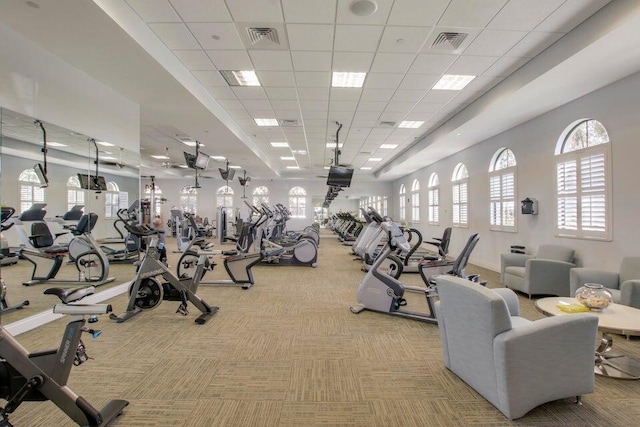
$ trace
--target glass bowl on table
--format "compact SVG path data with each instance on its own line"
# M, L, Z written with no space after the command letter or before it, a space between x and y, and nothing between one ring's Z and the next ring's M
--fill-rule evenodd
M586 283L577 290L575 296L576 300L593 311L600 311L608 307L612 302L612 295L602 284L592 283Z

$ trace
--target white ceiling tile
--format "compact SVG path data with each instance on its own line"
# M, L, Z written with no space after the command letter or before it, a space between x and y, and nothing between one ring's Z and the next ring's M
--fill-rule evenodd
M296 71L330 71L331 69L332 52L321 52L299 51L291 51L294 69Z
M377 127L371 130L370 137L377 135L384 136L386 137L392 133L394 129L393 128L383 127Z
M562 37L564 33L531 32L530 32L525 37L505 54L509 56L522 57L530 58L535 57Z
M329 1L307 0L282 0L282 4L285 21L291 23L333 23L335 19L336 7L336 2L333 0Z
M328 100L329 98L330 89L327 87L322 88L318 87L319 88L309 87L298 87L298 93L299 99L310 100Z
M333 25L319 24L288 24L286 25L290 49L300 51L331 51L333 47Z
M478 56L466 55L461 55L446 71L447 74L462 75L472 75L477 76L483 73L500 58L496 57Z
M227 82L222 77L218 71L192 71L192 73L203 85L208 86L221 86L228 87Z
M239 100L235 99L219 99L218 102L224 109L228 111L231 110L244 110L244 106L243 105Z
M393 5L387 24L392 25L430 26L435 25L438 20L448 5L450 0L396 0Z
M276 87L294 87L295 85L294 77L293 72L289 71L259 71L256 73L261 86Z
M357 112L382 112L385 108L388 102L377 101L362 101L358 103Z
M387 25L385 29L377 52L412 53L417 53L422 47L431 30L431 27L418 27L396 26L391 26Z
M418 54L409 71L409 73L415 73L439 75L443 74L456 59L458 55L448 55L426 54Z
M227 10L226 6L223 0L216 0L198 1L194 2L193 0L170 0L171 3L181 17L184 22L231 22L231 17Z
M239 120L250 120L254 123L251 117L246 110L229 110L228 112L234 119Z
M380 25L386 23L392 6L393 0L376 0L377 8L376 12L369 16L364 17L356 15L349 9L353 1L351 0L338 0L337 23L358 24Z
M377 125L377 120L362 120L356 119L358 120L354 120L352 124L353 126L364 127L372 128ZM368 141L369 137L367 137Z
M263 50L249 50L248 52L256 70L273 71L288 71L293 70L289 51Z
M275 114L273 110L271 109L264 110L254 109L248 110L247 108L247 112L254 118L275 118Z
M331 81L331 72L295 72L296 81L297 87L330 87Z
M270 100L296 100L297 96L295 88L283 88L279 87L277 88L267 87L263 87L267 95Z
M305 111L303 115L304 120L310 119L308 120L326 120L328 113L326 110L324 111Z
M494 76L508 76L530 60L529 58L506 57L506 56L497 60L490 68L485 71L483 75Z
M227 50L240 49L245 49L233 23L188 23L188 27L196 38L203 49Z
M608 4L610 0L566 0L563 4L541 23L535 31L559 32L569 32L578 25L604 6Z
M507 0L452 0L437 24L440 26L467 27L481 28L486 26L507 2Z
M155 23L148 25L154 32L164 43L170 50L183 49L199 49L201 48L199 44L187 27L187 26L181 23Z
M536 27L558 8L565 0L537 0L533 2L529 0L510 0L498 13L486 27L490 29L531 31Z
M253 66L246 51L242 50L205 50L206 53L212 61L215 66L218 70L252 70Z
M363 89L357 88L331 88L331 100L344 101L358 101L360 98Z
M362 52L375 52L377 48L384 29L384 26L356 25L336 25L335 34L334 51Z
M234 92L227 86L205 86L207 90L214 98L219 99L237 99Z
M402 120L406 114L407 113L401 112L384 112L379 116L379 121L393 121L398 122Z
M426 90L431 89L440 78L440 75L422 74L406 74L399 87L399 89L414 90L419 89Z
M354 116L354 120L357 120L362 121L360 120L369 121L377 121L381 114L381 112L375 111L356 111L355 115Z
M422 101L415 105L415 107L410 111L417 113L435 113L439 111L439 110L447 104L443 103L427 102Z
M250 0L233 0L225 2L226 3L235 22L254 22L258 23L263 22L283 22L283 18L279 0L264 0L260 1Z
M128 0L127 2L146 23L155 22L181 22L181 19L172 7L167 0Z
M406 73L415 58L415 54L397 53L377 53L374 59L371 69L372 72L389 73Z
M513 31L483 30L478 36L467 48L464 53L466 55L493 56L502 56L527 35L527 32L519 31Z
M445 103L449 101L455 97L460 91L448 90L430 90L421 101L423 103Z
M357 107L358 102L356 101L347 101L331 100L329 104L329 109L333 111L355 111Z
M504 79L504 77L484 76L478 76L473 80L460 92L465 93L478 91L485 92L497 84Z
M432 115L432 113L425 113L412 111L404 117L403 120L414 121L427 121Z
M317 128L321 128L322 130L326 129L326 124L327 126L326 120L318 120L313 119L305 121L305 126L307 126L311 129L315 127Z
M404 102L417 103L425 94L427 90L397 90L390 100L392 102Z
M337 121L341 123L346 126L348 126L350 122L354 115L353 110L340 111L338 110L330 110L328 117L328 122L333 124ZM335 129L337 128L332 128L331 132L335 135Z
M332 70L335 71L364 72L369 72L374 55L373 53L357 52L333 52L333 59Z
M395 90L389 89L376 89L364 88L361 98L361 101L380 101L385 102L389 101L395 92Z
M277 99L270 99L271 104L274 109L277 110L297 110L299 109L299 105L297 100Z
M276 118L281 119L290 119L299 120L301 119L300 112L297 110L275 110L274 113ZM287 128L282 128L285 129L289 129Z
M401 112L406 113L412 110L412 109L415 105L415 102L389 102L386 108L385 107L385 112Z
M397 73L370 73L366 76L364 87L374 89L396 89L400 84L405 74Z
M304 111L322 111L327 109L328 101L326 100L300 100L300 108Z
M261 87L231 87L233 91L240 100L251 99L267 99L266 95L264 91Z
M241 101L242 104L246 110L250 112L253 110L271 110L272 107L268 100L252 99L246 99Z
M184 65L187 69L200 71L203 70L216 70L212 63L209 57L201 50L174 50L173 52Z

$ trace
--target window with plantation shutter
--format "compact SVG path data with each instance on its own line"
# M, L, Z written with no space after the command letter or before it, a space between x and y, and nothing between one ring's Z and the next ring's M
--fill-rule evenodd
M263 204L261 203L269 204L269 189L265 186L259 186L254 189L252 194L253 198L252 200L254 206L260 206Z
M556 148L556 229L558 236L605 240L611 240L610 213L610 149L609 138L603 125L594 120L582 120L569 127L565 132L566 137L561 137Z
M468 191L468 172L466 166L460 162L455 168L452 179L453 189L452 223L454 227L469 227L469 214Z
M82 188L79 180L77 176L72 176L68 178L67 185L67 211L69 211L76 205L85 205L85 192Z
M406 189L404 184L403 183L400 187L399 193L400 213L400 220L405 222L406 218L406 199L405 197L406 193Z
M35 203L41 203L45 201L45 189L40 187L41 183L37 175L33 169L26 169L20 173L18 181L19 185L20 205L20 211L21 213L27 210Z
M428 223L431 225L439 225L439 181L437 173L432 173L429 180L428 193Z
M291 212L291 218L306 218L306 190L301 187L293 187L289 192L289 208Z
M420 186L419 182L416 178L412 184L411 204L412 212L412 222L420 222L420 193L419 195Z
M494 154L489 171L489 207L490 229L496 231L517 231L516 200L516 161L513 152L509 149L505 148L501 148Z
M107 184L107 191L105 195L105 218L117 218L117 212L119 208L119 189L118 184L110 180Z
M198 214L197 213L198 193L197 189L190 186L184 186L181 190L179 196L179 203L180 209L184 212L190 213L194 215Z

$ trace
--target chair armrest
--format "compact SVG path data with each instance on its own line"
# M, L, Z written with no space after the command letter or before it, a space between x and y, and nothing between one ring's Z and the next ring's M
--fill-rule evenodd
M575 295L576 290L586 283L598 283L608 288L615 289L619 289L619 275L618 273L588 268L577 267L571 269L570 276L570 294L571 296Z
M569 282L570 270L575 267L575 264L562 261L535 258L527 261L525 267L525 287L529 294L548 294L562 296L569 296Z
M624 282L620 285L621 292L621 304L629 306L640 309L640 280L628 280Z
M505 301L508 309L511 316L519 316L520 314L518 297L516 293L510 289L506 288L492 288L491 290L500 295Z
M506 253L502 253L501 256L501 281L503 280L505 272L505 267L513 266L524 267L527 260L533 258L533 256L528 254Z

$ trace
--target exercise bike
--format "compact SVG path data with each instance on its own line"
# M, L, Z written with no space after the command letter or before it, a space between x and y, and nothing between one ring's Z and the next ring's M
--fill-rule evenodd
M29 305L29 301L26 300L16 305L11 306L7 299L7 288L3 279L0 276L0 314L6 314L23 308ZM0 230L3 232L13 226L13 222L5 226L5 222L15 213L15 209L11 207L1 207L1 215ZM2 264L2 260L5 258L5 254L0 254L0 265Z
M146 253L141 263L138 267L136 276L129 287L129 301L125 312L120 315L110 314L110 319L122 323L147 310L155 308L164 300L181 302L176 312L185 316L189 313L188 308L189 301L203 313L195 319L195 323L203 324L212 318L219 308L215 306L210 306L196 294L199 282L208 267L208 260L206 255L200 255L193 277L177 278L160 259L160 251L157 245L157 238L151 238L147 245ZM154 235L158 232L143 225L131 225L127 224L126 227L129 232L139 237L149 237ZM160 275L166 281L161 283L156 279Z
M10 426L9 417L23 401L43 401L50 400L69 416L73 421L82 426L105 426L122 413L123 409L128 405L128 401L118 399L110 401L99 411L82 397L77 395L66 385L72 366L78 366L89 359L81 337L83 332L91 333L95 339L100 335L100 331L85 327L85 316L89 316L89 323L97 323L97 315L105 314L111 311L111 306L106 304L79 304L78 301L94 292L93 286L68 289L58 288L48 288L44 293L58 296L62 303L54 306L53 313L70 315L71 319L66 326L60 346L56 349L34 353L30 353L0 324L0 398L7 400L5 406L0 408L0 426Z

